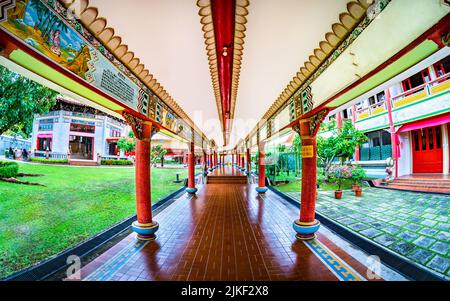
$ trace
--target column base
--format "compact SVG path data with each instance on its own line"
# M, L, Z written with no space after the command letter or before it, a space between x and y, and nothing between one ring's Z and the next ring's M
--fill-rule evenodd
M155 220L151 223L147 224L142 224L136 221L134 221L131 227L133 231L137 233L137 239L143 241L149 241L157 239L155 234L158 229L159 229L159 225Z
M315 232L316 233L320 227L320 223L318 220L314 220L314 222L308 223L303 223L299 221L301 220L295 220L293 224L293 229L297 232L296 237L297 239L302 240L312 240L316 238Z
M266 187L257 187L255 188L258 193L264 193L269 189Z
M186 188L186 192L187 192L191 194L195 194L198 190L197 188L188 188L190 187Z

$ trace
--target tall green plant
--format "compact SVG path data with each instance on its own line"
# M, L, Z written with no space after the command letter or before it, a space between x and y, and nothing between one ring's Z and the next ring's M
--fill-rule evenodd
M368 139L366 135L361 131L355 128L351 122L344 122L341 129L334 128L331 132L332 132L331 136L327 137L318 136L317 141L317 154L319 161L322 165L325 176L328 178L330 169L335 159L339 158L342 164L346 158L351 157L355 151L357 145L360 145Z
M38 83L11 71L0 65L0 77L1 81L0 88L0 135L7 131L11 131L15 133L20 133L27 137L31 135L34 115L47 113L56 102L56 97L58 93Z

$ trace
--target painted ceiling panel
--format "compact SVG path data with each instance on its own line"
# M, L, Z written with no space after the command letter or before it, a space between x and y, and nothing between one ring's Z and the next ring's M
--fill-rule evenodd
M259 0L250 2L243 60L236 105L235 122L230 139L231 146L250 132L279 94L292 79L292 77L310 56L328 31L330 31L332 24L339 21L339 14L346 11L347 0L323 0L319 1L297 0Z
M219 146L222 141L222 135L213 93L208 62L205 52L204 39L199 20L198 11L195 1L165 0L126 0L90 0L90 5L98 8L100 16L105 17L110 27L114 28L115 32L136 56L164 87L209 139L214 139Z

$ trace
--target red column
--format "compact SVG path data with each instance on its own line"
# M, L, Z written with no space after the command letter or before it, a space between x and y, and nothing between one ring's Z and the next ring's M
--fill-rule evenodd
M209 167L211 170L213 166L212 157L212 151L209 155Z
M234 157L234 153L231 154L232 158L232 166L233 166L235 162Z
M264 142L261 142L258 146L258 187L256 187L256 191L259 193L265 193L268 189L265 185L265 147Z
M195 147L194 142L190 142L192 143L189 143L188 164L188 186L185 190L189 193L194 194L198 191L197 190L195 186Z
M136 140L135 178L136 186L136 196L137 220L132 224L132 228L137 234L137 238L140 240L152 240L156 238L155 232L157 231L159 226L158 223L152 220L151 195L151 178L150 168L151 164L150 160L151 146L151 140L152 124L143 123L143 138Z
M356 105L353 105L352 108L352 122L354 127L356 127ZM360 147L358 144L355 149L355 159L356 161L360 161Z
M207 155L205 150L202 151L203 155L202 154L203 162L203 171L206 173L208 167L207 166Z
M245 167L245 159L244 154L241 154L241 166L243 170Z
M386 97L385 102L387 107L389 123L390 125L391 142L392 152L392 158L394 162L394 177L398 177L398 156L399 158L398 149L398 143L397 145L398 137L398 133L395 132L395 126L392 115L391 97L389 88L385 90L385 95Z
M336 115L337 124L337 128L340 129L342 128L342 117L341 112L337 112Z
M310 122L309 118L304 120L300 120L300 128L302 143L302 185L301 196L300 219L295 221L293 226L297 233L296 238L303 240L315 239L315 232L319 229L320 223L315 218L316 190L317 159L316 138L310 135Z
M246 150L247 169L248 174L250 174L251 170L251 161L250 150L248 147Z

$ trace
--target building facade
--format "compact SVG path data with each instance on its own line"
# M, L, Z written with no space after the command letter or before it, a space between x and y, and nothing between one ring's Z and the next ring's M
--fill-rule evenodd
M123 121L98 110L88 107L82 104L64 99L58 99L56 105L46 114L36 115L33 122L32 147L33 155L43 157L47 155L53 158L75 160L80 160L97 161L99 157L103 158L123 156L119 151L117 147L117 141L122 137L127 135L130 129Z
M408 76L404 79L391 84L382 90L374 89L375 93L358 98L353 101L351 106L346 105L335 110L331 113L329 118L337 118L338 128L344 120L351 120L355 127L365 132L369 140L356 151L354 159L372 168L372 175L377 174L376 166L380 166L378 175L382 175L384 171L384 163L386 159L392 158L394 164L392 176L397 177L414 174L427 173L448 174L450 169L449 133L450 129L450 60L449 51L445 50L433 58L425 60L405 72Z
M6 150L13 149L22 149L20 150L26 149L28 152L31 148L31 144L32 144L30 139L24 139L20 136L0 135L0 155L4 154Z

